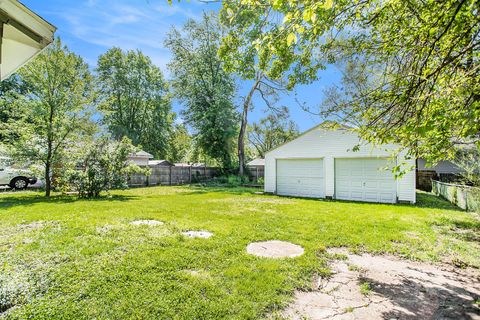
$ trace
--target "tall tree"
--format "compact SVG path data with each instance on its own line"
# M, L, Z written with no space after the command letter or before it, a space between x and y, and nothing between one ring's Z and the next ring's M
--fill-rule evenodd
M60 39L56 39L51 46L19 71L19 80L27 91L17 97L15 104L23 114L21 118L27 121L23 122L18 119L8 126L9 131L14 132L17 140L11 142L17 155L36 162L41 162L44 168L45 190L46 197L50 197L53 171L62 165L63 158L73 144L78 144L77 138L84 133L91 133L86 129L91 129L91 104L94 97L93 78L87 65L81 57L69 51L67 47L62 45Z
M220 51L229 68L258 68L274 79L284 75L288 77L290 87L315 80L327 63L336 62L337 57L362 58L371 79L349 102L350 115L360 122L359 132L366 140L377 143L394 142L409 148L411 155L425 157L432 162L453 156L455 144L480 144L480 125L477 120L480 116L480 18L478 0L414 1L390 1L372 0L356 1L330 0L318 1L314 0L300 1L275 0L260 3L247 0L223 2L222 19L230 28ZM259 57L254 61L237 58L249 55Z
M171 138L168 159L174 162L185 162L189 161L189 157L192 150L192 139L185 125L183 124L175 124Z
M233 164L232 159L232 152L235 146L234 139L237 132L237 123L238 115L233 101L236 91L235 81L232 75L224 71L221 60L217 57L217 53L224 30L220 27L215 16L210 14L204 14L202 20L198 22L191 20L187 22L181 31L173 28L168 35L165 44L172 52L173 57L168 66L172 74L172 83L175 95L185 106L182 116L186 123L193 128L195 144L209 157L217 160L225 168L231 168Z
M100 98L99 109L105 113L103 121L114 138L119 141L125 136L131 139L134 144L140 146L157 157L164 158L168 155L168 144L172 127L174 115L171 111L171 102L168 85L160 69L151 62L150 58L138 51L123 51L119 48L112 48L99 57L97 69Z
M266 104L267 108L274 112L283 112L275 107L275 103L279 98L278 91L286 91L286 90L281 81L276 81L269 79L263 71L257 70L247 94L242 99L242 107L240 129L237 144L237 151L239 166L239 175L244 175L246 166L245 141L247 135L248 115L249 111L253 109L253 100L255 96L259 97ZM248 70L238 69L237 68L236 73L241 75L244 78L248 78Z
M22 98L22 96L28 93L28 84L21 80L20 76L17 73L0 82L0 144L12 142L19 138L19 131L21 130L21 126L26 124L27 120L25 111L20 102ZM16 122L18 125L18 130L9 130L11 127L12 129Z
M287 108L283 107L278 112L274 112L263 118L257 123L253 123L249 131L248 137L251 144L255 149L258 156L264 158L266 152L296 137L299 133L297 125L289 118L289 112Z

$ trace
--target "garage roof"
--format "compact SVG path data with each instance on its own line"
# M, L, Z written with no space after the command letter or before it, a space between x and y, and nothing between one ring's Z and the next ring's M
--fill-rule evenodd
M350 126L333 121L327 120L307 130L299 135L293 139L285 142L266 152L267 153L269 153L293 141L294 141L310 132L317 129L328 130L351 130L354 128Z
M0 33L1 37L0 46L0 79L4 80L46 47L53 41L56 27L43 19L25 6L17 0L0 0Z

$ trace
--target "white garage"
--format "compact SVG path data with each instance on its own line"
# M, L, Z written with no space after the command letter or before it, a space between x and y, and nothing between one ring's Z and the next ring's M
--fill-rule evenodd
M323 160L321 159L277 159L276 167L277 165L277 194L282 195L289 195L305 197L323 198L325 196L324 185L324 175Z
M414 168L416 162L412 159L407 159L404 152L393 158L392 153L400 147L393 145L384 145L377 147L370 145L359 139L358 135L348 128L336 126L334 130L330 125L320 125L309 130L297 138L268 152L265 156L265 191L280 195L319 198L328 198L344 200L387 203L395 203L399 201L415 203L415 173L412 169L397 179L390 170L393 166L400 165L406 169Z
M350 159L335 159L335 194L337 199L359 201L392 203L396 203L396 183L394 175L390 171L382 170L390 165L389 160L384 158L356 158Z

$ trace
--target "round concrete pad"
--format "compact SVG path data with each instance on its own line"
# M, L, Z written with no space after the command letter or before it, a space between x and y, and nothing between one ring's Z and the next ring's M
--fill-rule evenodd
M288 242L276 240L269 241L259 242L250 243L247 247L247 253L261 257L274 258L291 258L300 256L304 253L304 249L301 246Z
M164 222L156 220L136 220L130 223L133 225L137 225L135 226L143 225L152 226L156 226L163 225L164 223Z
M192 230L188 231L182 232L182 234L191 238L204 238L206 239L211 237L212 235L213 237L213 233L206 231L195 231Z

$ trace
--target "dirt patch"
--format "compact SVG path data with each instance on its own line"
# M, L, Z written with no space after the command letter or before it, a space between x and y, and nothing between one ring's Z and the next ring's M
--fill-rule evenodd
M203 230L197 231L192 230L188 231L182 232L182 234L188 237L193 238L202 238L207 239L213 236L213 233L206 231L201 231Z
M156 220L134 220L136 221L132 221L131 224L137 226L143 225L152 226L159 226L164 224L164 222Z
M276 240L270 240L272 241L256 242L252 243L247 246L247 253L261 257L274 258L291 258L299 256L303 254L304 250L301 246L288 242Z
M460 269L452 267L442 267L421 263L401 260L395 257L350 254L346 249L328 249L331 254L347 256L347 260L336 260L331 263L333 274L329 279L319 279L313 291L307 292L296 292L294 302L283 312L282 317L292 319L381 319L480 319L480 307L478 303L480 296L480 273L473 269Z

